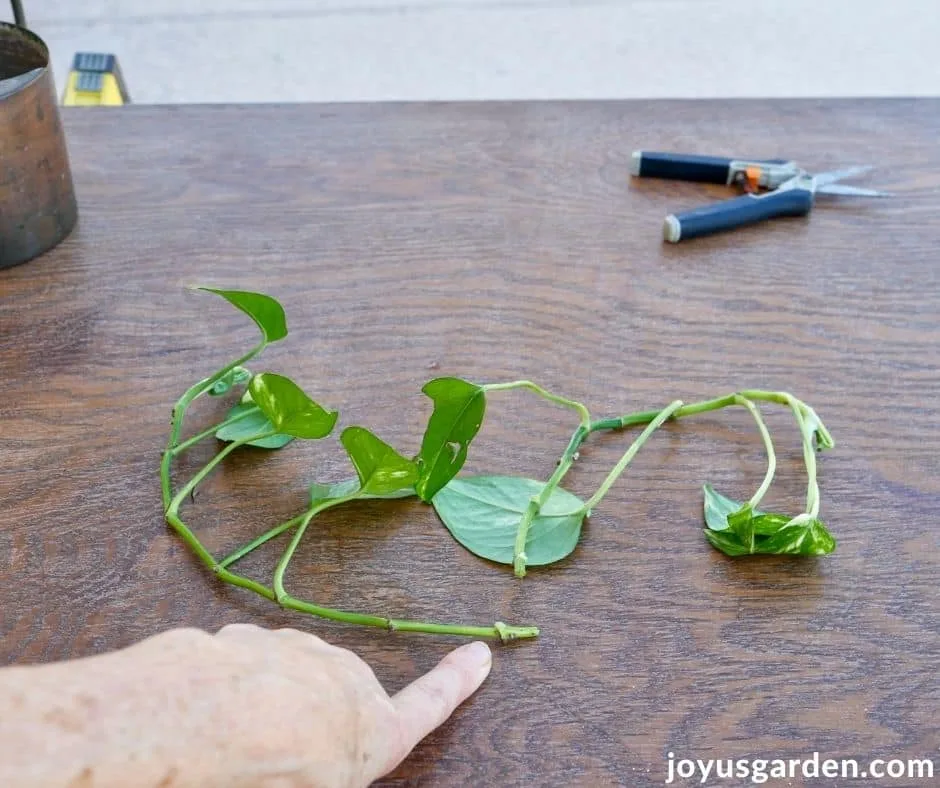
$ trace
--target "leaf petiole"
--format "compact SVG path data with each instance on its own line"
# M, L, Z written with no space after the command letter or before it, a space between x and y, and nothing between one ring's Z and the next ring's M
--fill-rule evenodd
M164 510L168 509L172 497L170 475L170 468L171 460L175 456L174 449L177 447L184 417L189 405L197 398L205 393L220 379L237 367L242 366L261 352L266 347L267 343L264 339L248 353L227 365L211 376L191 386L177 401L172 411L171 422L171 430L166 449L163 453L161 460L161 482Z
M817 518L819 510L819 491L817 479L816 457L812 445L812 436L807 426L803 413L796 399L788 395L788 401L800 430L803 446L804 461L808 477L806 503L806 513L809 518Z
M763 440L768 459L768 467L763 480L759 488L749 500L747 506L752 510L756 508L768 490L774 478L776 467L776 456L771 437L758 408L755 404L745 397L740 395L735 395L735 403L745 407L753 417Z
M584 505L585 513L590 512L602 499L635 456L642 446L659 427L683 406L682 400L676 400L660 411L657 416L650 421L642 432L634 441L602 483L598 489Z
M574 410L578 413L582 426L588 428L591 422L591 417L587 408L580 402L556 395L549 392L531 381L525 380L519 380L505 383L485 384L482 387L485 392L510 390L523 388L532 391L542 398L554 403Z
M276 598L279 602L288 595L284 587L284 576L288 566L310 522L315 515L331 507L356 499L359 494L359 490L349 495L320 501L301 515L297 529L276 567L273 578L273 587Z
M221 429L241 421L256 413L261 411L256 405L228 418L180 443L172 449L171 454L176 456L187 449L204 439L213 435Z
M262 545L285 532L302 521L306 514L306 512L276 526L235 551L224 558L217 564L219 568L223 569L231 565Z
M259 440L269 436L274 433L262 433L255 436L232 442L221 450L179 490L168 506L167 513L178 514L179 507L185 498L192 493L201 481L221 462L235 449L253 440Z

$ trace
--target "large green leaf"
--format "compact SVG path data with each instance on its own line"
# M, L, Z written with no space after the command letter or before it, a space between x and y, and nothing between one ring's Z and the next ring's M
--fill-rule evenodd
M226 420L244 413L248 415L231 424L224 426L215 432L215 437L222 441L231 442L270 432L275 428L270 421L259 408L252 403L245 404L240 402L231 409L226 416ZM249 441L246 445L270 449L278 449L291 442L294 437L284 434L276 434L257 440Z
M272 343L282 339L288 335L285 313L280 303L275 299L266 295L249 291L227 290L204 287L198 289L219 295L231 304L246 314L256 323L266 343Z
M313 439L322 438L330 434L338 418L338 412L326 410L307 396L303 390L287 377L268 372L255 375L248 384L251 397L268 418L277 432L300 438Z
M512 566L514 557L514 545L520 520L532 497L539 494L545 483L525 478L505 476L477 476L453 479L434 496L432 503L444 524L457 541L477 556ZM555 488L529 527L525 549L528 566L551 564L569 555L577 545L584 517L583 500L561 488Z
M423 501L430 501L461 469L466 459L469 444L481 427L485 411L485 393L482 387L457 378L438 378L427 383L422 390L435 404L424 435L420 451L416 458L420 475L415 489Z
M415 463L399 454L396 450L363 427L351 426L343 430L340 439L359 475L360 487L363 493L383 495L405 488L413 488L418 476L418 469Z
M310 507L325 501L348 497L360 490L360 483L358 478L354 478L331 484L314 483L310 485ZM410 497L415 495L414 487L405 487L384 494L368 493L361 493L355 497L363 499L394 499Z

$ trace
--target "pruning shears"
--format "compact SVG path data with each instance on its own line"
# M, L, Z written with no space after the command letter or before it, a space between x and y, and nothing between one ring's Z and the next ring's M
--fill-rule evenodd
M836 182L871 171L871 166L855 166L835 171L812 174L801 168L795 162L782 159L760 160L744 160L700 155L642 151L635 151L632 156L631 174L638 177L649 177L737 186L746 192L742 196L666 217L663 227L664 240L672 243L729 230L778 217L807 215L814 207L816 195L829 195L875 197L891 197L890 193L840 184Z

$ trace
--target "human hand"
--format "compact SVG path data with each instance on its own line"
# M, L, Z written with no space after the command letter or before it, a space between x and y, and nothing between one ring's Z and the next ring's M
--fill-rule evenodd
M467 644L449 653L436 667L390 698L366 663L353 653L294 629L269 630L251 625L228 625L213 636L196 629L169 630L121 651L67 663L5 670L36 671L19 705L39 704L34 714L27 713L27 732L33 719L41 728L33 731L62 769L63 784L103 788L167 787L296 788L364 786L393 770L427 734L439 726L484 681L491 667L491 653L485 643ZM24 775L37 774L28 741L23 741L22 717L0 750L8 750L14 764L25 755ZM61 784L55 780L16 781L22 788ZM4 719L4 688L0 681L0 720ZM58 730L49 731L49 720L58 721Z

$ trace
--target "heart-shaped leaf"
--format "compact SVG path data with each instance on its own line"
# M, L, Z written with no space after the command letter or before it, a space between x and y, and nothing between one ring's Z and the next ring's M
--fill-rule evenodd
M255 375L249 383L249 390L254 401L266 416L277 432L300 438L313 439L322 438L330 434L338 418L338 412L326 410L307 396L303 390L287 377L268 372Z
M434 496L432 504L446 527L459 543L478 556L500 563L512 565L514 558L514 544L520 520L532 497L539 494L545 483L525 478L504 476L477 476L467 478L453 479ZM560 560L570 554L577 544L585 514L583 500L561 488L555 488L529 528L525 549L528 566L547 565Z
M363 493L383 495L405 488L413 488L418 476L418 469L416 464L403 456L364 427L352 426L343 430L340 439L350 458L359 476L360 488Z
M325 501L348 497L358 492L361 486L357 477L332 484L326 484L314 483L310 485L310 507ZM397 499L409 497L416 495L414 487L406 487L385 494L367 493L361 493L355 496L361 499Z
M259 408L252 403L245 404L240 402L228 412L226 420L245 413L249 414L231 424L226 425L216 431L215 436L220 441L231 442L271 432L274 428L270 421ZM250 441L245 445L271 449L281 448L293 440L292 436L284 434L276 434L256 440Z
M246 314L255 322L262 334L265 343L272 343L280 340L287 336L286 316L282 306L276 299L266 295L248 291L226 290L204 287L198 289L219 295L231 304Z
M457 378L438 378L427 383L422 390L435 404L423 438L421 449L416 459L419 469L419 479L416 485L417 494L426 502L431 500L461 469L466 459L469 444L481 427L485 411L485 394L482 387Z

